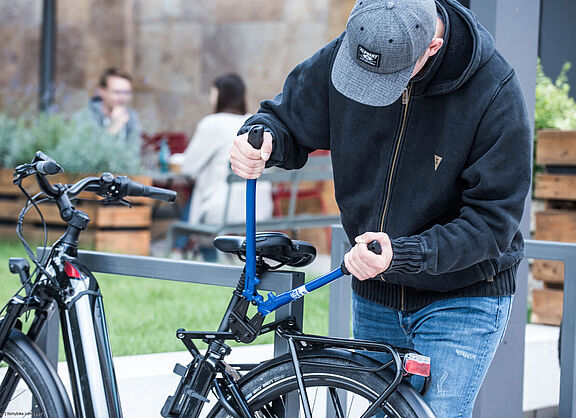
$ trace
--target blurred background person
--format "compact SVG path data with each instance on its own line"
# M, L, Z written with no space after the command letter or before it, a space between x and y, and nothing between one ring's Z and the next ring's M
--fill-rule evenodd
M87 106L74 115L75 119L83 122L92 121L112 135L116 136L139 156L142 144L142 129L137 112L128 106L132 99L132 77L126 72L116 68L108 68L101 73L96 93L90 100Z
M223 224L229 187L226 179L230 173L229 164L230 149L239 129L250 115L246 113L245 92L245 84L239 75L232 73L217 77L212 84L210 94L210 102L215 112L201 119L183 157L181 172L195 178L195 183L190 203L188 218L189 223ZM246 190L245 181L232 184L230 192L230 201L226 215L226 223L245 223L246 202ZM272 183L262 181L257 184L257 193L256 220L264 220L273 216ZM216 253L210 238L209 242L198 242L198 248L206 261L216 261ZM182 242L176 245L182 249Z

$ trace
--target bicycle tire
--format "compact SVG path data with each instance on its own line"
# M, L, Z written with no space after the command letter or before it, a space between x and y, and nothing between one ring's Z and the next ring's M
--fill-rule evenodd
M303 376L314 418L326 417L326 403L335 404L334 388L355 395L347 404L340 397L341 413L334 416L349 417L359 417L368 407L389 385L389 379L378 373L357 370L363 364L336 356L313 357L314 365L303 364ZM293 393L298 397L298 386L293 365L289 360L246 376L240 384L242 392L246 398L252 413L258 417L296 417L299 415L293 410L287 410L284 401L288 394ZM404 397L400 390L395 390L382 407L382 413L376 416L403 418L415 418L423 416L434 416L430 410L420 408L412 405L412 401ZM229 416L221 405L216 405L209 417L220 418ZM304 416L302 412L302 406L300 406L300 416ZM415 391L410 396L418 396Z
M52 418L73 417L72 408L68 399L63 399L62 391L64 387L60 379L55 379L55 371L48 364L45 355L25 336L17 330L13 330L3 349L0 353L0 412L2 416L38 416ZM15 373L19 376L18 385L14 390L9 390L5 378L11 373Z

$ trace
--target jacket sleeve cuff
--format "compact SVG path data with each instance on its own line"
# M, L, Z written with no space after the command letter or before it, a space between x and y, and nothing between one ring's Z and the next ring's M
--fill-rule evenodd
M237 133L237 135L241 135L248 132L253 126L262 126L264 129L264 131L270 133L274 139L274 134L272 130L268 127L265 125L259 124L255 124L253 125L243 125L239 130Z
M412 237L404 237L391 240L393 255L391 263L385 273L415 274L425 270L425 255L422 243L418 238Z

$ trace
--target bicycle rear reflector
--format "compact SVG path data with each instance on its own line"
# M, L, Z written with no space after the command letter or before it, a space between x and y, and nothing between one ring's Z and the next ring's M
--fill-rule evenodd
M75 278L80 278L82 277L80 273L77 269L77 268L67 261L65 261L64 264L65 273L70 277Z
M421 376L428 377L430 374L430 358L426 356L421 355L414 353L409 353L404 356L404 370L408 373Z

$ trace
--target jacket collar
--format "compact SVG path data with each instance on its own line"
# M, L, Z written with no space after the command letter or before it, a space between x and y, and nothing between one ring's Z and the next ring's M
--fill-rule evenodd
M494 41L492 37L478 22L474 14L454 0L437 0L437 8L445 23L444 45L425 67L421 75L417 75L413 80L413 95L439 95L448 93L457 89L467 81L494 53Z

